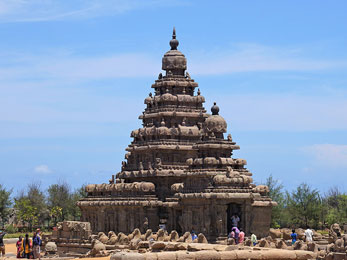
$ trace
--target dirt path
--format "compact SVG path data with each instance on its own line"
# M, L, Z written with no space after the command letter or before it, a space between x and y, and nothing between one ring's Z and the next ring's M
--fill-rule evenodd
M5 259L12 260L16 259L16 254L17 250L16 248L16 244L5 244L6 252L5 258L1 258L1 259ZM111 258L109 257L97 257L93 258L82 258L84 260L108 260ZM75 258L77 259L75 260L79 259L81 258ZM52 259L51 257L50 259Z

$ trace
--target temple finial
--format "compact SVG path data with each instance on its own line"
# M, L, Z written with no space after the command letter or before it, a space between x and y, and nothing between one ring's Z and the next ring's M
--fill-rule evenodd
M211 108L212 115L218 115L219 111L219 107L215 104L217 103L215 101L214 104Z
M172 39L176 39L176 31L174 26L173 28L173 32Z
M176 32L175 27L173 27L173 31L172 38L170 41L171 50L177 50L177 47L179 44L178 40L176 38Z

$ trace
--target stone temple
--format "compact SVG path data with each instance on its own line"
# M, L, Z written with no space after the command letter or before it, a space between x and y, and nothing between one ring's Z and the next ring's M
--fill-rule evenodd
M143 113L139 117L142 121L142 127L131 132L133 140L126 150L125 159L122 163L121 171L111 178L108 184L93 184L86 187L88 196L78 202L82 215L82 221L90 222L93 232L106 232L111 231L129 233L138 227L143 233L147 227L155 231L164 226L168 231L175 230L181 233L193 230L197 233L203 233L211 241L225 238L232 228L231 217L236 213L240 218L239 225L248 236L252 232L261 237L266 236L270 228L272 206L277 204L267 196L268 190L267 186L253 184L252 175L245 167L247 160L232 158L233 151L240 148L232 139L231 134L227 134L227 124L223 117L219 115L219 108L215 102L211 109L212 114L207 113L203 105L205 99L201 94L197 83L192 79L187 71L187 59L177 48L179 44L174 30L170 44L171 48L162 59L162 69L164 73L160 73L152 86L154 94L150 93L144 100L146 107Z

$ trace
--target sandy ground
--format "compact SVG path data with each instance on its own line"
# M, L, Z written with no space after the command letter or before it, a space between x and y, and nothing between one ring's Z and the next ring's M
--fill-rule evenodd
M5 258L0 258L3 259L16 259L16 251L17 253L16 245L14 244L5 244L6 252ZM94 258L77 258L75 259L92 260L108 260L111 258L109 257L96 257ZM51 257L50 259L52 259Z

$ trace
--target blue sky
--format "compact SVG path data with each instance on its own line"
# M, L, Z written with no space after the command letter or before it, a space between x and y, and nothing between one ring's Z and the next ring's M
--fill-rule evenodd
M143 100L151 90L150 86L161 71L161 57L168 50L173 26L176 27L179 48L187 57L189 74L198 82L208 110L215 100L221 108L220 114L228 121L228 130L241 148L233 156L246 159L257 183L261 183L271 174L290 190L305 181L323 192L335 185L346 192L347 170L347 37L347 1L213 1L126 1L120 0L106 1L0 0L0 181L8 188L13 188L15 193L31 182L40 182L43 188L60 180L67 181L74 188L83 184L107 182L111 175L119 171L132 130L142 126L137 118L144 109Z

